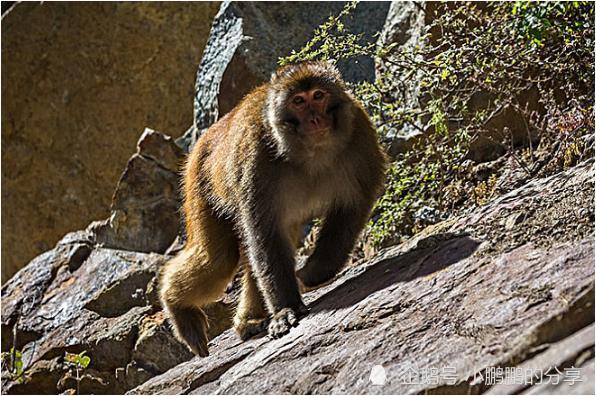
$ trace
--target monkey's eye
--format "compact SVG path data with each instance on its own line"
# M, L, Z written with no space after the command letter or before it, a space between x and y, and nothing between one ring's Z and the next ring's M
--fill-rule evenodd
M293 104L298 105L300 105L304 103L306 101L300 96L295 96L292 100Z
M319 100L323 98L324 97L324 93L325 92L318 90L314 92L313 96L314 100Z

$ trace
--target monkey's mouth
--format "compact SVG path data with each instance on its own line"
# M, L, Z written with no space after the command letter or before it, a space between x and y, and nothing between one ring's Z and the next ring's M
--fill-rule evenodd
M304 135L310 137L314 138L318 138L322 137L328 133L329 133L330 129L328 126L327 127L315 128L305 128L304 131Z
M319 138L325 135L330 132L332 125L333 119L329 120L325 119L315 123L306 122L302 123L297 119L292 117L289 117L284 120L285 124L294 129L300 135L315 138Z
M332 123L332 119L328 119L327 115L322 115L318 114L304 122L303 129L304 134L310 136L319 137L328 133L331 127Z

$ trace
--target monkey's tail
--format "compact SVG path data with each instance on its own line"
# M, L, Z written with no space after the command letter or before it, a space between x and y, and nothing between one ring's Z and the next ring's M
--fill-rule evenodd
M165 264L160 273L159 288L160 300L166 314L173 326L175 336L181 341L188 345L193 352L200 356L208 356L208 318L202 309L196 305L196 298L192 295L196 289L191 274L187 273L188 261L192 259L196 249L191 248L184 250Z
M202 357L209 356L208 345L208 338L207 334L208 324L207 317L202 309L195 307L168 307L167 311L174 326L174 332L177 338L187 344L194 353Z

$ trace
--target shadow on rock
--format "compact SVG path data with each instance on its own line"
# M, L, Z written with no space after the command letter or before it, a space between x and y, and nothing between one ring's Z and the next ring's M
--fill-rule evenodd
M434 246L420 248L420 242L417 247L410 250L379 261L366 268L363 272L348 279L310 304L311 313L323 311L331 311L355 305L370 295L400 282L407 282L442 270L472 255L481 243L466 236L439 242Z

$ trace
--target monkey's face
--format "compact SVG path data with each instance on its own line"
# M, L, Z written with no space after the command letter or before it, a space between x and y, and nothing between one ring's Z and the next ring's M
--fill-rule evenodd
M324 62L307 62L282 68L273 75L268 90L266 109L266 116L281 152L290 157L306 160L325 153L328 157L342 149L349 139L352 132L353 100L346 90L340 75L336 68Z
M322 88L316 87L313 89L302 91L290 96L287 105L287 111L286 120L294 126L299 134L317 139L330 132L333 122L334 115L329 110L329 105L330 93Z

